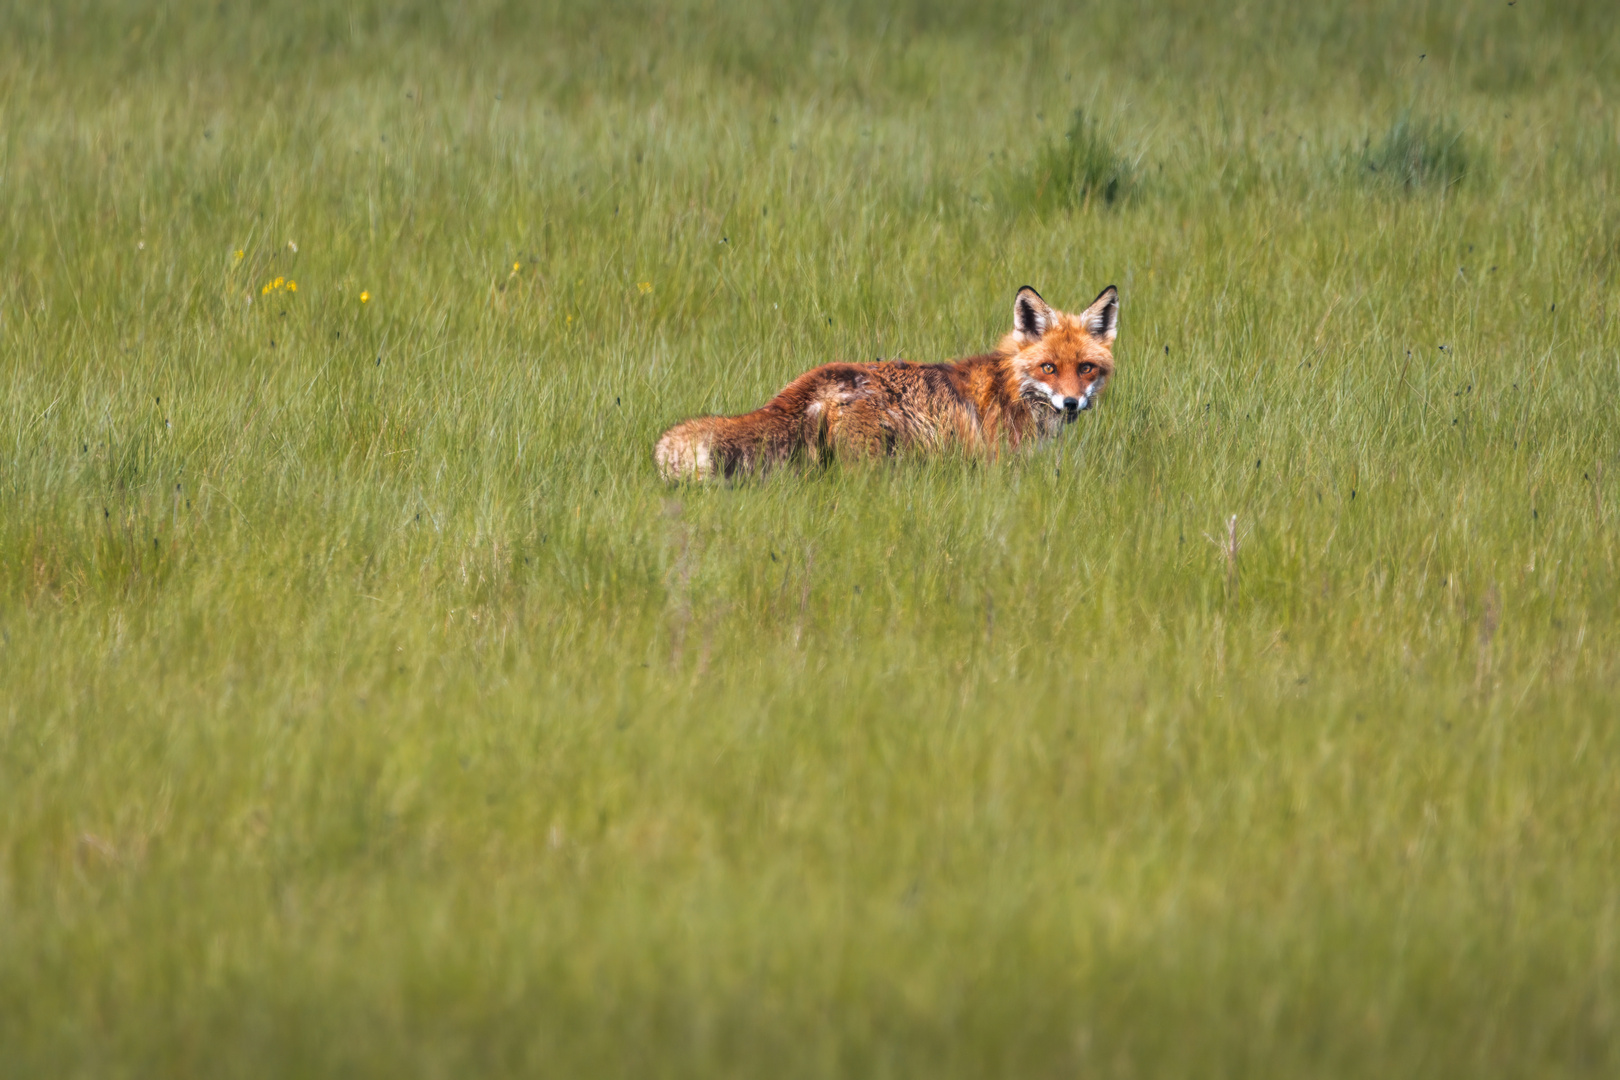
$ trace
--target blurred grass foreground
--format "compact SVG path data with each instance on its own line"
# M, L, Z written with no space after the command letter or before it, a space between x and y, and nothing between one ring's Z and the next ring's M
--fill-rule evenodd
M1620 24L1609 2L1019 4L307 4L69 2L0 8L0 1076L1566 1077L1620 1075L1620 422ZM1114 282L1124 299L1118 377L1103 407L1031 454L854 461L713 487L664 487L650 461L657 432L690 414L751 408L824 360L948 359L992 346L1023 283L1072 311Z

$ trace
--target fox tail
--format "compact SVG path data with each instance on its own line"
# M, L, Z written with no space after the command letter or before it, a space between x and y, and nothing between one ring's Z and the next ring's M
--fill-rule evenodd
M659 473L666 481L699 480L751 471L784 461L808 444L810 432L799 429L805 425L773 423L756 413L733 417L715 416L692 419L670 428L658 439L654 454Z

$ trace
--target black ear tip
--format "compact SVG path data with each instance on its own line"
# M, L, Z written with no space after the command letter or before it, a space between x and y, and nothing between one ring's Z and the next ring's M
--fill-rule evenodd
M1034 296L1038 299L1040 299L1040 295L1035 288L1026 284L1019 288L1017 295L1021 296L1026 293L1032 294Z

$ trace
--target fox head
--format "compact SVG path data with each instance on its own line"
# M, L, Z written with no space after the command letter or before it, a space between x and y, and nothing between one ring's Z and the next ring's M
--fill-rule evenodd
M1014 303L1014 328L1000 344L1000 352L1008 358L1019 396L1037 410L1052 409L1065 421L1072 421L1098 399L1114 370L1111 347L1117 335L1119 305L1116 287L1108 286L1084 312L1071 314L1052 309L1032 287L1021 287Z

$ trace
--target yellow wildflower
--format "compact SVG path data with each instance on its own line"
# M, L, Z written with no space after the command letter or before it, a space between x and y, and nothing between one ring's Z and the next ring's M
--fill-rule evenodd
M285 279L278 276L273 283L273 287L277 289L281 288L284 285Z
M245 252L241 249L235 250L235 259L239 262L243 260L245 256Z
M640 282L637 287L642 294L647 294L652 292L653 287L651 282Z
M517 273L521 268L521 262L514 262L512 266L512 272Z
M287 291L292 292L297 292L297 286L296 281L289 280L287 284Z
M369 291L362 291L360 295L360 302L364 304L369 302L370 296Z

